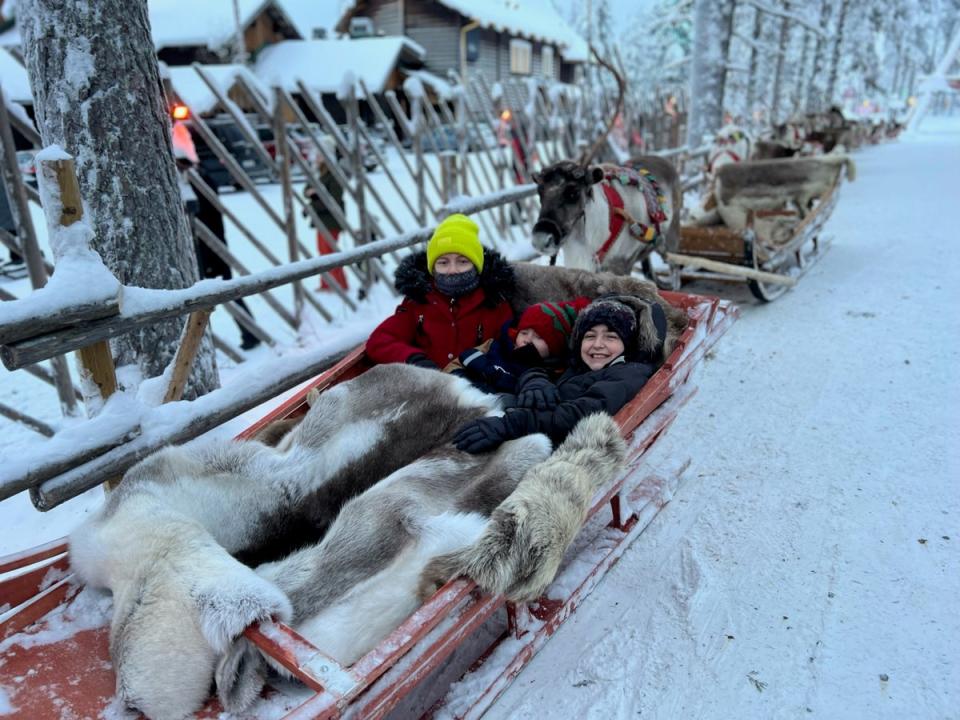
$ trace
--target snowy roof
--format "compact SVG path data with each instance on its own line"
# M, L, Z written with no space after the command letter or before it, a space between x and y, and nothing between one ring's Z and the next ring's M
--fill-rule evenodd
M497 2L493 0L436 0L441 4L472 20L479 22L482 27L559 45L563 58L571 62L585 62L588 58L588 48L586 43L560 16L549 0L511 0L507 2ZM364 0L348 0L337 24L341 29L355 12Z
M194 113L202 115L213 110L218 102L215 96L194 68L190 66L175 66L167 68L172 88L177 95ZM204 65L203 69L224 94L228 93L240 75L253 86L261 91L264 98L270 98L268 90L252 72L243 65L227 64L223 65Z
M177 46L201 46L218 49L231 42L236 35L236 26L234 14L234 0L149 0L148 9L152 35L156 49ZM286 17L286 13L276 0L237 0L241 27L245 28L268 7L272 7Z
M24 67L5 49L0 49L0 84L2 84L4 95L7 101L14 101L32 104L33 100L28 76Z
M278 3L286 13L303 39L313 39L313 31L317 28L326 29L328 38L332 37L334 29L341 14L342 0L278 0Z
M417 63L422 62L426 54L422 47L408 38L398 36L392 37L334 40L294 40L277 43L265 48L257 58L254 71L261 82L269 86L280 86L289 91L296 91L296 82L299 78L312 90L322 93L337 93L340 89L346 72L352 72L358 81L362 79L371 92L381 92L403 56Z

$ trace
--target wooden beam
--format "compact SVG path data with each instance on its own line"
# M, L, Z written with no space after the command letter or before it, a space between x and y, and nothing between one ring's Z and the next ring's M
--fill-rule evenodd
M190 314L185 325L178 350L173 362L173 370L168 388L163 399L164 403L177 401L181 399L189 377L198 350L210 317L211 310L201 310Z
M745 278L757 280L762 282L793 286L798 281L792 277L759 270L753 268L730 264L698 257L673 253L667 253L667 260L673 264L704 269Z
M55 433L54 429L50 426L42 421L20 412L6 404L0 403L0 414L37 432L47 437L52 437Z

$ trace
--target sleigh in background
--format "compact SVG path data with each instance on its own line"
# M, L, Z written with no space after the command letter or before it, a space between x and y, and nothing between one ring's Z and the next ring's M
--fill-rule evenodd
M666 292L664 298L687 313L690 322L669 358L639 393L615 418L630 447L625 473L595 497L587 522L548 591L534 603L515 604L484 594L468 579L452 580L363 658L347 668L339 665L282 623L267 623L247 628L245 636L295 675L305 687L278 682L255 707L251 717L325 718L344 717L417 717L434 714L457 717L479 717L590 592L674 493L684 466L657 473L645 464L644 457L695 391L692 375L705 354L735 319L736 308L724 301ZM114 700L115 680L108 653L110 598L73 584L64 540L0 560L0 606L8 607L0 629L5 692L18 717L101 716ZM251 437L272 422L306 413L308 392L322 391L362 373L369 367L361 347L239 436ZM218 717L219 707L213 702L199 716Z
M684 279L704 279L747 283L752 294L765 303L782 296L825 252L827 247L821 239L821 230L836 206L843 177L853 180L853 163L843 155L812 158L750 161L723 166L717 170L716 202L720 205L721 224L706 226L681 225L679 250L666 256L670 271L660 274L658 282L670 284L677 290Z

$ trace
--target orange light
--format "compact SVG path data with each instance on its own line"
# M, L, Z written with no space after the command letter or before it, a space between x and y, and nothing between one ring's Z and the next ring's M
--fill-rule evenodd
M505 121L509 121L511 119L512 115L511 111L508 109L506 109L502 111L501 116L501 120Z
M180 104L176 104L172 109L172 117L176 120L184 120L188 118L190 114L189 108L185 105Z

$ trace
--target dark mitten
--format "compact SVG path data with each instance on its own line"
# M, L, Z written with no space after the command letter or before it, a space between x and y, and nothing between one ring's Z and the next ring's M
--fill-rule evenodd
M529 409L542 409L547 410L555 408L559 400L559 395L556 385L539 372L535 373L528 372L523 375L518 385L517 398L517 407Z
M438 370L440 369L438 365L424 354L420 353L416 353L407 358L406 363L419 367Z
M473 454L480 453L494 449L507 440L511 439L507 426L502 417L485 417L469 422L460 428L454 438L453 442L458 449Z
M540 367L543 363L543 359L536 348L532 343L512 349L511 358L514 362L527 368Z

